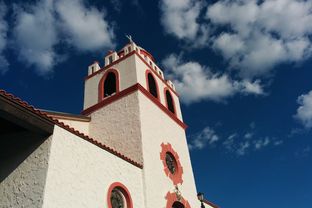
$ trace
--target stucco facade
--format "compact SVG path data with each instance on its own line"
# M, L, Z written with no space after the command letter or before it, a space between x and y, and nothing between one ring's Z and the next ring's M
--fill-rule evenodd
M32 143L26 146L28 147L20 151L15 152L15 156L10 158L7 162L11 164L11 165L1 163L1 172L6 172L6 169L10 168L18 163L17 167L0 182L0 207L5 208L18 207L33 208L42 207L44 195L44 189L45 185L48 166L49 155L52 138L50 137L43 142L37 141ZM30 139L24 137L23 139Z
M146 190L145 189L146 195L147 207L153 207L156 203L159 207L163 207L166 201L164 197L166 196L167 192L173 192L175 188L171 179L164 172L164 166L160 158L161 144L167 144L169 143L178 154L181 165L183 169L182 180L183 178L183 183L177 185L183 197L190 203L191 207L198 207L200 206L196 197L196 190L192 168L188 151L184 129L178 125L158 108L144 95L140 94L139 96L140 104L141 127L142 135L142 144L144 163L144 179ZM162 198L162 202L158 200Z
M167 201L166 196L175 192L177 188L184 199L193 207L200 206L196 196L197 193L189 154L185 134L185 126L181 125L183 123L178 94L176 93L172 82L165 80L163 73L154 62L150 54L146 55L145 50L132 43L125 46L122 50L128 52L119 57L113 52L109 53L105 58L106 62L106 66L101 70L89 75L86 79L84 114L91 117L90 126L90 135L111 146L138 161L143 163L142 175L144 199L146 207L163 207L167 208ZM177 154L178 158L183 170L182 177L182 183L174 184L173 182L164 171L164 164L160 157L161 149L161 144L170 144ZM129 91L126 96L113 95L103 99L99 99L99 83L103 77L113 69L118 71L118 81L120 92L127 91L135 85L138 85L139 90L133 92ZM148 73L151 73L156 83L158 97L156 98L150 95L149 91L149 84L147 78ZM165 90L168 90L172 96L175 110L175 113L168 111L165 94ZM88 94L90 90L98 92L91 98ZM110 55L115 62L109 63L108 58ZM144 51L143 55L140 51ZM93 102L93 106L89 105Z
M107 207L107 192L110 185L115 182L120 182L126 186L130 191L133 202L133 207L144 208L142 177L142 170L106 151L96 146L61 128L56 126L53 135L50 154L49 163L44 195L43 208L68 207L68 208L87 207Z
M192 167L185 134L186 125L183 121L178 95L172 82L165 79L162 71L156 64L151 54L131 41L120 52L110 51L104 58L105 65L101 68L96 61L88 67L88 74L85 80L84 103L81 115L75 115L57 112L39 111L4 93L4 98L11 102L38 119L36 131L47 136L13 171L9 171L1 182L0 191L0 207L34 207L53 208L57 207L76 208L92 207L115 208L112 204L123 201L124 207L131 208L177 208L176 203L186 208L194 207L200 207L200 203L197 199L197 194ZM11 129L19 129L18 123L13 125ZM0 90L0 103L2 94ZM21 118L27 118L22 114ZM34 130L31 125L30 131Z

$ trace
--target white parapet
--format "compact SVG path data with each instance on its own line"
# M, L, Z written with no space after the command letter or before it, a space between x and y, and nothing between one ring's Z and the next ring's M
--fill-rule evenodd
M171 80L167 80L167 84L175 91L175 87L172 81Z
M111 51L105 56L104 61L105 59L105 66L112 64L114 62L119 59L119 57L116 51Z
M98 71L99 69L100 71L100 67L98 62L96 61L88 67L88 75L90 75Z

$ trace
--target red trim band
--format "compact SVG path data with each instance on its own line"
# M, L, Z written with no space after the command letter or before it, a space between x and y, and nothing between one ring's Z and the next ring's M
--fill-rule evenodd
M86 109L81 112L82 115L88 115L97 110L103 107L132 93L139 90L157 106L172 119L180 126L184 129L186 129L187 125L180 120L170 111L164 106L160 103L158 99L151 95L144 87L137 83L137 84L134 85L126 89L121 91L118 93L112 96L107 98L100 102Z
M152 72L153 73L174 93L178 98L179 96L179 94L174 90L173 89L160 75L156 72L155 71L144 59L137 51L133 50L133 51L124 56L119 58L119 59L108 65L104 67L96 72L85 77L85 81L86 80L102 72L116 64L129 57L135 54L141 59Z
M81 138L85 140L114 155L135 166L141 169L143 169L143 164L139 163L124 155L112 148L84 134L73 128L68 125L66 125L58 120L50 116L46 113L40 110L36 109L32 106L27 103L27 102L23 101L19 98L16 97L11 94L10 94L5 91L0 89L0 96L3 96L4 98L13 102L29 111L30 111L39 116L43 119L64 129Z
M178 93L174 90L172 88L163 78L164 77L162 77L150 66L151 65L147 63L144 59L145 58L142 58L140 54L138 54L135 50L135 54L141 59L152 72L153 73L169 88L177 97L179 97Z

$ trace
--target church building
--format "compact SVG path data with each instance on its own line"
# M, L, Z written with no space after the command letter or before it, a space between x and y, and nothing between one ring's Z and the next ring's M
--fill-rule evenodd
M150 53L131 41L119 51L109 51L104 60L104 66L100 66L97 61L89 66L85 82L83 110L80 115L76 115L37 109L16 97L0 89L0 207L5 208L13 207L50 208L62 207L67 208L196 208L204 206L198 199L186 137L185 130L187 126L183 121L178 95L172 82L165 79L163 71L157 66L153 57ZM207 201L204 207L208 208L217 206Z

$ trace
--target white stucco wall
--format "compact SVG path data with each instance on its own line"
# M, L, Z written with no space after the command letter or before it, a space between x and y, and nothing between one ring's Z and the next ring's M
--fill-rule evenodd
M22 159L24 159L4 180L0 182L0 207L3 208L37 208L42 207L44 189L47 171L48 163L49 151L51 143L51 138L47 138L44 142L37 146L37 144L33 144L31 148L36 148L29 153L29 145L22 150L16 153L15 158L11 158L9 162L13 164ZM4 165L0 163L1 171L3 171ZM28 138L20 138L23 139L30 139Z
M98 103L98 91L99 83L101 79L104 75L106 71L110 69L114 69L118 71L119 75L119 87L120 91L121 91L137 83L137 80L135 70L135 60L134 55L131 56L113 65L106 70L99 73L90 78L85 81L84 105L84 110Z
M51 148L47 178L44 196L43 208L53 208L57 207L76 208L107 208L107 192L110 185L115 182L120 182L127 187L131 195L133 202L135 208L144 208L142 177L142 170L106 151L80 138L61 128L56 126L54 130Z
M119 86L121 91L137 83L141 84L145 88L147 89L146 75L145 73L147 69L151 70L135 53L129 57L113 65L106 70L93 76L85 81L84 106L84 110L98 103L98 89L99 83L106 71L112 68L117 70L119 74ZM167 86L159 77L155 75L155 81L157 82L159 90L159 95L160 101L165 107L166 105L164 90ZM174 101L176 110L177 117L181 120L183 120L181 111L180 106L179 97L171 91L173 90L170 89L172 97ZM153 61L153 67L155 64Z
M141 138L139 109L138 92L135 92L118 100L94 112L90 115L92 118L90 124L90 136L113 148L131 158L139 162L142 162L142 149Z
M136 67L137 79L138 83L142 85L143 87L147 89L146 75L145 73L147 69L151 71L151 70L136 54L135 59ZM166 106L166 102L165 97L164 90L167 86L164 83L159 77L155 75L155 80L158 84L160 101L162 105ZM176 112L178 118L182 121L183 121L181 110L180 108L180 104L178 96L171 91L171 94L175 104Z
M58 119L59 121L65 123L63 124L68 125L76 130L78 130L80 132L86 134L84 135L89 135L89 121L85 122L87 121L78 121L66 119Z
M174 191L174 186L170 178L165 175L163 163L160 159L161 143L170 143L175 151L178 153L181 164L183 168L183 184L178 186L184 198L189 201L191 207L200 207L196 194L197 194L190 158L186 141L185 131L167 115L162 111L144 95L140 93L139 95L142 138L143 147L144 173L144 178L147 207L160 207L162 208L166 206L166 202L165 197L168 191Z

